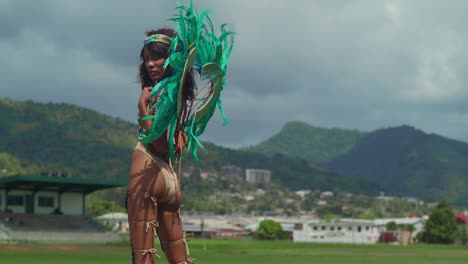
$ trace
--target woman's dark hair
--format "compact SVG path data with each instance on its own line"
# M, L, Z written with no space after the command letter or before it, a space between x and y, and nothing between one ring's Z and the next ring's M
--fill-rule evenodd
M148 49L155 58L165 58L167 59L170 55L170 46L164 43L160 42L152 42L142 47L140 54L140 60L141 62L139 68L139 80L142 89L149 86L154 86L155 84L150 78L145 65L144 54L144 48ZM193 70L190 70L187 75L184 85L183 89L184 89L185 100L193 99L194 95L195 83L193 75ZM150 30L145 33L146 36L150 36L154 34L162 34L173 38L176 34L173 29L167 28L162 28L157 30ZM170 65L166 69L166 76L171 75L174 71Z

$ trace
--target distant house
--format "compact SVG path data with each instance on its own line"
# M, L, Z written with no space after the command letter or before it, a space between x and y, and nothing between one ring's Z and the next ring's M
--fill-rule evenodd
M341 219L338 221L328 223L317 220L310 220L296 226L295 230L293 232L293 242L300 242L327 243L347 243L370 244L377 243L380 235L382 232L386 231L386 224L393 221L398 224L410 224L414 226L416 230L411 234L414 238L423 228L425 220L421 218L397 218L393 219L380 219L372 220L350 219ZM403 236L408 235L402 232Z
M300 195L301 199L305 199L305 196L311 193L311 191L309 190L300 190L295 192L299 197Z
M256 195L262 195L266 194L266 191L262 189L257 189L256 191Z
M322 192L320 196L320 198L324 199L325 198L330 198L334 197L334 193L330 191L324 191L326 192Z
M232 223L232 219L227 218L223 216L183 216L183 227L185 232L192 234L193 237L214 238L239 238L247 234L245 228L238 224Z
M269 183L271 180L271 172L270 170L258 169L246 169L245 177L247 182L258 184L256 183Z
M204 180L206 180L207 179L209 175L208 172L204 171L200 171L200 177Z
M255 197L252 195L245 195L244 198L245 201L251 201L255 200Z
M324 206L327 205L327 201L323 200L319 200L318 202L317 200L317 204L320 206Z
M424 202L421 200L417 198L411 197L405 197L404 200L417 206L422 205Z

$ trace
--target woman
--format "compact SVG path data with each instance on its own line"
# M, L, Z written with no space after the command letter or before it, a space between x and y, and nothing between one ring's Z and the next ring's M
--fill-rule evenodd
M180 217L181 196L178 180L168 156L168 145L167 136L163 135L149 144L138 143L133 154L128 187L127 205L133 263L139 264L154 263L153 255L157 255L154 246L154 237L158 236L165 254L169 263L192 263L187 257L188 251ZM144 116L153 115L151 108L158 100L158 95L154 100L150 100L150 93L155 84L172 74L173 70L168 66L165 70L163 66L170 53L170 48L175 32L170 29L164 28L157 30L153 30L146 33L144 44L140 54L141 64L139 70L139 77L142 89L138 102L138 121L140 125L140 133L146 134L150 129L152 124L152 120L142 120ZM191 99L193 95L193 74L190 73L183 87L185 99Z

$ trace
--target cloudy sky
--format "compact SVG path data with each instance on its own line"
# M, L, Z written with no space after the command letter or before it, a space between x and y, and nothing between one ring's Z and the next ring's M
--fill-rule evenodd
M354 129L365 131L405 124L433 133L468 142L468 38L468 0L369 0L365 1L259 0L193 0L198 9L210 8L214 11L211 16L215 24L230 23L237 33L228 71L228 82L222 95L223 103L229 122L223 129L218 113L203 138L225 146L244 146L257 143L278 132L288 120L301 120L315 126ZM41 102L66 102L89 108L134 122L139 88L136 82L137 69L144 30L165 26L174 27L167 19L173 15L176 1L158 0L119 1L115 0L44 0L38 1L0 0L0 96L19 100L28 99Z

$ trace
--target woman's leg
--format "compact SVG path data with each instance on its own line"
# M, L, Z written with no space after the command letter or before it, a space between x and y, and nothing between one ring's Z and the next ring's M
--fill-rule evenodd
M170 264L193 263L188 258L188 247L183 228L179 210L173 208L168 209L164 207L168 205L163 205L158 208L159 226L158 231L159 238L163 249L167 259Z
M164 177L160 177L160 169L150 157L140 151L135 151L132 158L132 163L131 167L127 198L127 206L133 261L134 264L154 264L154 259L153 257L156 252L154 248L154 238L156 235L156 229L159 224L158 221L157 199L159 194L163 193L165 186Z

